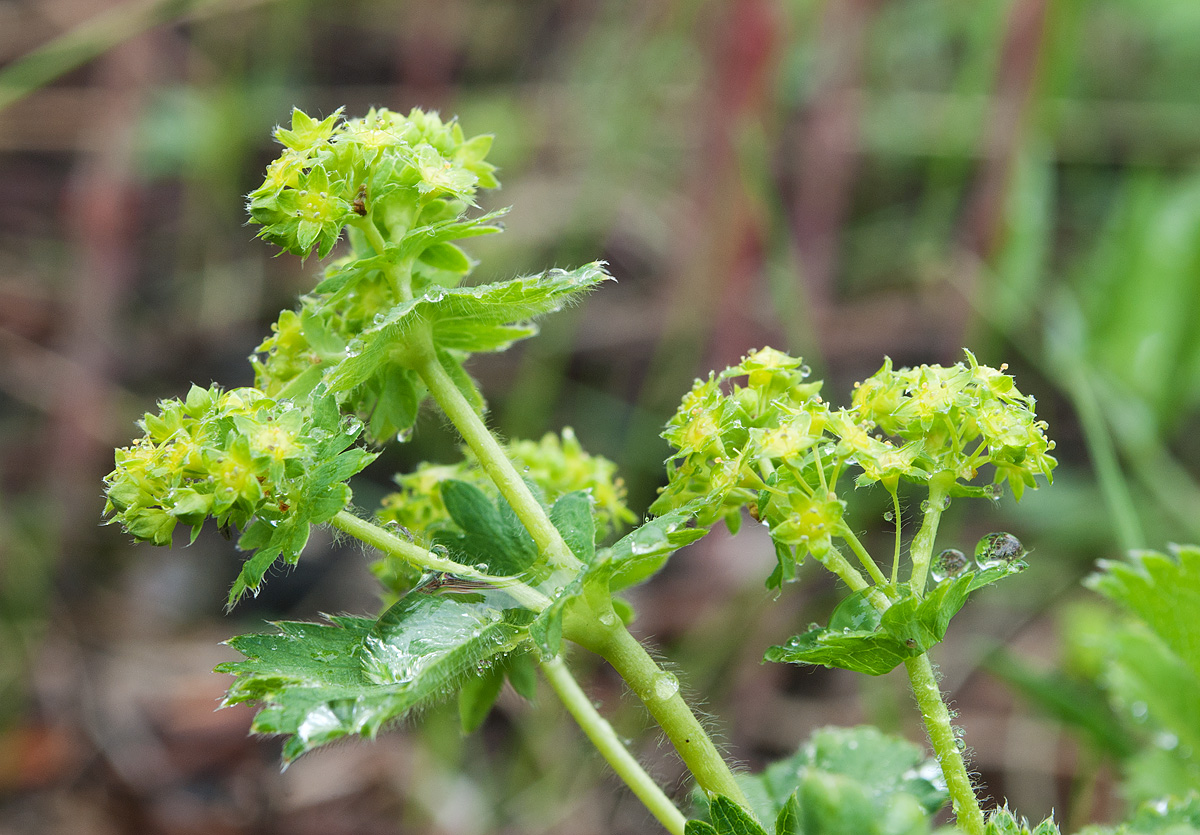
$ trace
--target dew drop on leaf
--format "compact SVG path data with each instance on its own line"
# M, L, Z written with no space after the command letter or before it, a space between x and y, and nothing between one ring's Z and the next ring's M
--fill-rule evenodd
M975 551L975 559L980 568L984 570L1008 565L1020 559L1026 554L1026 550L1018 538L1009 533L1003 532L990 533L978 542Z
M930 567L930 574L934 581L939 583L949 578L956 577L969 567L971 560L960 550L951 548L941 551L933 560Z

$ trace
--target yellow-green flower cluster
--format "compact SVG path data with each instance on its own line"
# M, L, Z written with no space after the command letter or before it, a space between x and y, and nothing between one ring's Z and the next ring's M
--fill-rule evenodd
M264 183L249 195L247 207L254 222L263 225L259 236L294 254L306 256L316 247L320 258L328 255L346 225L368 216L381 228L389 231L394 225L406 228L456 215L463 204L471 204L478 187L497 187L493 166L484 160L492 142L488 135L466 138L457 122L443 122L436 114L413 110L407 117L384 109L371 109L364 118L343 120L340 110L320 122L299 110L294 110L290 129L277 128L276 137L286 150L268 167Z
M901 479L922 484L937 475L950 482L948 495L993 495L997 488L972 484L985 464L994 467L993 484L1009 483L1018 499L1026 487L1036 487L1035 475L1050 476L1055 464L1043 422L1036 420L1033 399L1020 393L1007 373L979 365L968 351L966 363L895 370L888 361L880 371L856 387L851 408L833 410L819 397L821 382L805 382L808 373L801 360L768 348L751 353L739 364L705 380L697 380L663 434L677 451L667 462L669 481L651 510L660 514L702 499L707 506L698 520L704 525L723 517L736 530L743 505L770 529L777 545L802 547L820 558L838 535L845 503L837 496L837 480L847 467L859 469L858 485L880 482L894 494Z
M336 457L358 434L358 427L344 427L334 413L324 422L287 401L275 401L254 388L229 389L192 387L186 399L161 401L158 413L147 413L139 423L145 433L130 446L116 450L116 467L105 479L108 522L120 524L137 539L169 546L177 522L191 527L193 541L206 518L213 517L219 525L243 528L254 518L274 523L294 516L300 508L307 517L324 514L327 519L350 499L346 485L333 483L335 473L313 476L331 452ZM374 456L355 449L357 471ZM314 499L329 505L314 513Z
M540 489L549 504L568 493L585 490L592 497L597 539L602 540L618 528L636 522L637 518L625 504L626 490L623 480L617 476L616 465L604 457L591 455L584 451L572 429L567 427L558 435L548 432L540 441L518 440L507 445L507 455L530 482ZM381 518L413 532L424 532L434 529L449 518L438 488L439 483L451 479L468 482L492 494L496 492L493 484L464 447L467 459L457 464L445 465L422 463L413 473L397 475L399 490L384 498Z
M1036 419L1034 398L1021 394L1003 366L999 370L980 365L968 350L966 362L947 367L932 365L894 370L889 359L877 373L856 387L851 414L868 431L877 431L903 441L903 447L886 466L879 455L858 455L868 481L886 480L897 475L919 482L940 473L951 473L955 481L965 485L977 478L980 468L991 464L993 485L1008 484L1018 500L1026 488L1035 488L1038 474L1050 480L1057 461L1049 454L1055 443L1045 437L1046 423Z

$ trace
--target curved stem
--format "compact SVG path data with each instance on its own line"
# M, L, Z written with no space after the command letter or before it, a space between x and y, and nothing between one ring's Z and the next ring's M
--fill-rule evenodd
M952 727L949 712L943 699L928 655L924 653L904 661L913 692L922 714L930 741L945 778L958 826L969 835L983 835L985 828L983 816Z
M686 819L626 748L608 721L598 713L563 661L561 655L542 662L542 669L553 689L581 728L612 768L668 832L674 835L683 835Z
M516 578L489 575L467 565L442 557L392 533L382 527L342 510L329 521L334 526L382 552L400 559L422 570L444 572L459 577L503 589L526 608L536 611L542 611L552 603L547 596Z
M891 493L893 504L893 513L895 524L895 541L893 562L891 578L891 582L893 586L898 584L900 558L901 554L902 526L902 511L897 491L892 488Z
M426 338L426 344L413 346L418 350L415 368L432 395L457 429L487 474L497 486L532 537L539 550L553 566L578 570L582 564L567 545L498 442L444 368Z
M565 636L605 658L625 680L661 727L703 791L728 797L753 814L750 804L728 765L695 715L681 696L679 684L674 675L663 670L650 656L643 645L632 636L618 618L610 625L589 621L585 627L566 628Z

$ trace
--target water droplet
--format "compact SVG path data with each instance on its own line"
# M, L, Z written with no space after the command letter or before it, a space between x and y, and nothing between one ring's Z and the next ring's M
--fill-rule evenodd
M1135 701L1130 706L1130 711L1136 721L1144 722L1148 715L1148 707L1146 703L1142 701Z
M985 497L997 503L1003 496L1003 487L999 484L991 484L984 487L984 491Z
M477 563L473 566L475 570L481 573L486 574L488 573L489 567L486 563Z
M955 549L945 549L934 558L930 567L930 575L935 582L939 583L946 579L956 577L969 567L970 561L962 551Z
M440 559L449 559L449 549L444 544L435 544L429 549L431 554Z
M606 627L610 627L614 625L616 621L616 618L614 612L605 612L600 614L597 618L600 624Z
M941 508L943 511L949 508L951 503L951 500L949 496L944 496L941 503Z
M966 745L965 740L960 738L955 740L955 745L958 751L962 752L966 750Z
M347 415L343 421L343 426L345 434L357 435L362 430L363 426L362 421L354 415Z
M894 512L889 510L884 513L883 518L887 521L894 521L895 517Z
M929 500L923 500L920 504L920 510L923 514L929 512L932 506Z
M397 443L406 443L410 441L413 435L414 427L409 427L399 431L396 436Z
M806 378L813 372L810 366L806 364L800 366L798 370L802 378Z
M679 691L679 683L676 677L669 673L663 672L655 676L653 684L653 698L660 701L665 701L675 696Z
M995 568L1010 564L1020 559L1026 554L1026 550L1018 538L1009 533L1003 532L996 532L989 534L979 541L975 550L975 559L981 569Z

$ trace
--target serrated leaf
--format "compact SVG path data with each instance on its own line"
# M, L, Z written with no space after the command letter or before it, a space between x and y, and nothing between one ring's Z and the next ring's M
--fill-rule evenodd
M465 678L517 647L525 638L530 612L512 606L506 594L496 593L457 595L411 594L397 602L375 622L359 618L334 617L329 624L281 623L277 634L239 636L228 643L247 658L218 666L217 671L238 676L226 698L226 704L255 701L264 705L254 720L254 732L290 735L283 749L286 762L322 744L350 735L373 737L386 723L400 719L414 709L443 697Z
M695 518L695 502L655 518L638 527L609 547L601 550L599 558L608 564L608 569L611 573L610 585L611 591L618 591L644 581L662 568L666 561L673 553L705 536L709 529L703 526L689 526Z
M947 796L940 770L934 760L927 759L921 747L868 726L852 728L821 728L792 756L774 763L759 774L740 779L760 818L770 820L783 818L788 806L795 802L798 831L808 835L817 833L894 831L882 826L903 823L895 832L928 832L928 818L945 804ZM860 828L839 829L842 812L834 808L848 796L865 814Z
M450 288L432 286L421 296L395 306L361 334L361 345L329 375L331 390L341 392L353 389L386 370L392 362L392 349L406 345L407 331L418 321L430 323L435 344L441 346L441 332L458 346L463 345L478 324L486 327L481 330L481 344L495 344L495 326L523 325L530 319L557 310L610 277L598 262L571 271L553 270L538 276L479 286Z
M498 498L494 504L482 490L467 482L451 479L442 482L439 486L446 509L459 530L439 533L436 537L436 542L447 546L458 561L470 565L487 565L487 573L499 576L512 576L526 571L538 557L537 548L532 538L503 498Z
M1142 552L1131 555L1129 563L1106 561L1100 563L1103 571L1089 578L1088 585L1121 605L1142 620L1196 675L1200 677L1200 619L1195 614L1200 611L1200 549L1188 546L1178 548L1177 559L1157 552Z
M943 639L951 619L964 604L972 591L1007 576L1018 573L1026 567L1024 563L1016 562L1008 565L977 572L971 572L940 582L922 599L907 590L882 614L867 601L866 590L851 594L834 610L828 627L819 627L791 639L787 644L770 648L765 655L767 661L813 664L876 675L885 674L907 659L921 654Z

